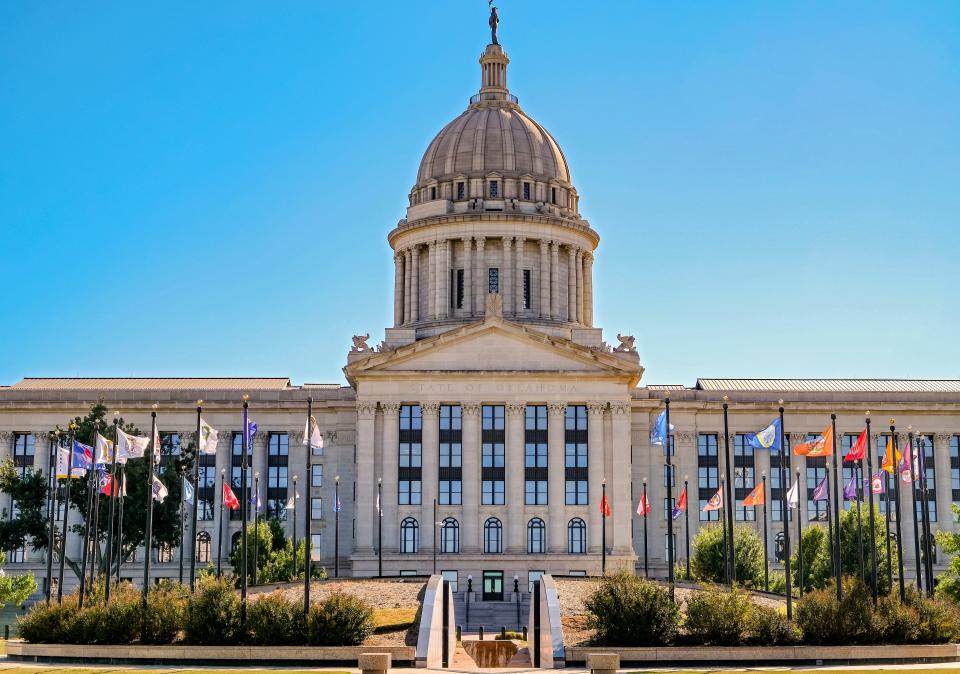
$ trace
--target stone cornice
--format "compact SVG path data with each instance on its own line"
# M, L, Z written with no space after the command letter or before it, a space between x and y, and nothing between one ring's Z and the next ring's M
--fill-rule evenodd
M588 221L570 219L549 215L524 213L515 211L501 211L448 214L426 217L410 222L402 218L388 236L388 242L393 248L398 237L414 231L444 225L464 223L488 223L507 222L511 224L550 225L568 229L586 236L593 241L594 248L599 244L599 234L590 226Z

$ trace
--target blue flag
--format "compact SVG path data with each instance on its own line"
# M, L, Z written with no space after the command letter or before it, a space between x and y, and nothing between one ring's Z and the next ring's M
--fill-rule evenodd
M89 470L93 468L94 454L92 447L74 440L71 455L72 466L74 469Z
M258 428L257 424L251 419L247 419L247 443L248 451L252 451L252 446L254 438L257 432Z
M780 419L776 418L769 426L755 434L752 434L748 439L748 444L757 449L763 449L780 452L781 448L780 431Z
M342 510L342 506L340 501L338 497L335 501L334 506L334 512L339 512Z
M666 410L662 410L658 416L654 424L651 428L650 435L650 444L663 446L668 435L666 416ZM669 431L673 431L675 427L672 423L670 426Z

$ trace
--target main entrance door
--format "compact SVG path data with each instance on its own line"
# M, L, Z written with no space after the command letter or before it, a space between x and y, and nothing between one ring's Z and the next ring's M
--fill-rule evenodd
M483 571L483 585L482 600L487 601L503 601L503 581L504 575L502 571Z

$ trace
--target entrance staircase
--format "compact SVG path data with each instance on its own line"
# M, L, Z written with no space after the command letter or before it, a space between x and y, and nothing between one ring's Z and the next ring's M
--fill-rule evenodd
M528 621L530 593L520 593L520 602L510 601L485 601L471 599L468 612L466 593L457 593L454 597L455 620L457 625L461 627L464 634L476 634L482 626L486 638L493 639L495 635L499 633L502 627L506 627L508 631L521 631ZM519 621L518 618L518 602L519 604Z

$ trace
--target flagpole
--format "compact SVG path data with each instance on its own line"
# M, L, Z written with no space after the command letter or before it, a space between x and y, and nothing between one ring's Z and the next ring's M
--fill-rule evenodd
M726 479L729 493L725 493L726 506L724 516L724 526L729 529L729 557L724 561L728 566L728 577L731 585L736 584L734 529L735 491L735 484L732 473L732 464L730 452L728 416L728 395L723 395L724 453Z
M881 473L883 474L884 486L884 493L883 497L886 507L886 547L887 569L887 578L888 594L892 594L893 588L892 544L891 539L891 510L890 495L892 490L889 481L890 474L881 466ZM890 449L891 455L885 459L890 463L891 467L895 467L895 452L891 435L888 445Z
M684 510L685 514L685 530L686 548L685 552L686 556L686 579L689 583L691 579L690 560L690 540L689 517L689 503L688 503ZM687 496L689 502L688 482L688 476L684 475L684 492Z
M605 575L606 569L606 514L605 510L606 504L606 480L604 476L602 480L602 496L600 508L601 508L602 532L602 552L601 575Z
M792 471L790 452L786 442L786 435L784 425L784 412L783 401L782 398L779 402L780 434L780 444L781 460L779 464L779 471L781 487L781 499L785 548L785 583L788 621L793 619L792 583L791 570L791 546L789 526L789 509L787 501L788 482ZM784 457L786 457L786 466L784 466Z
M255 518L254 537L253 562L253 575L252 582L253 586L257 586L259 538L259 472L254 472L254 503L255 509L254 514ZM294 545L293 552L294 560L296 557L296 547L294 538ZM296 478L294 478L294 492L296 489Z
M219 510L218 542L217 561L217 577L219 580L222 576L222 553L223 531L223 521L225 494L225 469L221 469L221 488L220 492L221 496Z
M671 459L672 445L672 437L670 431L670 403L669 394L664 397L665 409L665 433L664 442L667 471L667 502L672 508L673 498L672 484L673 480L673 468ZM667 516L668 532L668 579L671 602L675 602L674 545L673 521L671 516Z
M199 496L199 476L201 456L201 417L203 400L198 398L196 409L197 413L196 428L196 449L192 474L193 498L191 517L191 551L190 572L189 576L191 593L195 591L196 586L197 538L198 514L200 501Z
M187 483L184 476L181 475L180 513L179 511L180 529L179 564L179 582L182 586L184 581L185 563L184 548L186 527L185 516L184 492L183 485Z
M826 487L827 501L827 510L828 530L830 557L831 567L831 571L836 581L836 552L834 544L834 525L832 507L829 496L831 483L830 476L830 462L828 461L826 466L825 477L827 481Z
M92 481L94 486L94 490L92 496L92 515L93 519L92 526L91 541L92 547L90 565L90 574L89 587L91 592L93 591L96 578L98 576L97 569L97 559L99 552L99 511L100 489L99 470L96 463L96 451L94 451L94 459ZM96 424L93 444L95 449L99 433L99 420Z
M243 394L243 425L241 471L241 504L242 512L241 557L241 623L242 629L246 630L247 604L247 589L248 579L247 554L248 497L247 481L249 433L248 406L249 394Z
M142 594L142 607L144 618L144 629L146 626L146 618L148 595L150 580L150 568L152 544L153 504L154 453L160 451L156 444L156 411L158 406L155 402L151 416L151 422L150 451L146 454L147 464L147 489L146 522L144 552L144 574Z
M116 572L116 581L118 585L121 580L121 566L124 561L123 548L123 523L124 509L126 494L125 484L126 480L125 464L120 466L119 475L119 492L117 510L118 510L117 521L117 530L116 553L117 557Z
M647 521L650 513L645 513L643 520L644 561L644 568L645 578L649 580L649 567L648 544L648 528ZM648 501L647 500L647 478L643 477L643 501L644 505L643 509L646 511Z
M893 457L895 464L894 481L896 516L896 532L898 563L898 581L901 604L905 601L905 587L901 521L902 517L901 502L901 486L900 488L901 474L900 463L896 458L899 451L899 445L893 418L890 427L894 451Z
M339 577L339 520L340 516L339 487L339 477L338 474L335 478L335 499L334 503L335 517L335 532L334 530L335 546L334 573L335 578Z
M933 592L932 540L929 515L929 495L926 477L926 458L925 454L926 441L922 434L917 433L917 457L922 505L922 518L923 536L922 547L924 566L926 577L925 585L927 595L932 598Z
M79 587L78 608L83 608L86 586L86 580L88 553L90 545L89 541L90 539L92 512L91 508L92 500L92 494L91 479L92 475L95 471L93 461L86 474L86 487L87 485L85 520L83 538L83 547L81 553L81 561L79 579L80 583ZM94 422L94 442L99 426L97 422Z
M116 501L120 496L117 486L116 466L117 462L117 451L119 436L119 413L114 411L114 441L112 447L111 466L109 516L106 551L106 572L105 595L105 603L109 604L111 590L113 569L114 525L116 510Z
M308 501L311 505L310 510L305 522L305 571L303 597L304 607L304 616L308 616L310 601L310 586L312 571L312 492L308 486L307 493L311 495ZM312 434L312 396L308 396L307 402L306 439L306 467L308 484L312 487L313 474L312 467L312 444L311 440Z
M920 538L917 517L916 506L918 497L917 488L917 476L914 469L916 458L913 439L912 425L908 425L909 472L911 479L911 485L912 499L910 508L912 515L914 533L915 555L915 564L917 576L917 583L918 591L922 593L923 589L920 544Z
M834 519L836 525L835 538L832 542L835 546L836 553L834 561L834 572L836 584L838 603L842 598L842 560L840 514L841 505L839 491L838 465L842 460L837 451L836 413L831 413L832 442L832 453L834 457L833 468L833 489L834 501L833 505Z
M767 496L767 475L762 471L763 495L763 510L764 548L764 591L769 593L769 554L768 531Z
M866 454L867 466L870 482L870 486L868 498L869 502L870 549L871 563L872 597L875 604L878 598L878 563L876 549L876 540L872 465L871 420L869 410L866 413L866 425L867 433L866 437L867 449Z
M377 498L378 532L378 577L383 577L383 561L382 516L382 478L378 478L377 489L378 489Z
M50 468L48 478L48 541L45 598L47 604L51 604L52 584L53 552L55 533L55 517L57 510L58 483L56 473L56 454L59 443L59 430L55 430L48 435L50 446Z
M292 577L296 578L297 568L296 554L297 548L297 480L297 476L293 475L293 521L292 538L294 554L292 556Z
M62 605L66 550L66 541L69 522L70 502L70 498L73 464L73 444L75 440L77 425L72 421L68 427L70 430L70 436L68 452L68 461L67 482L65 490L64 500L65 508L63 526L61 538L58 584L58 605Z
M863 458L856 461L855 467L857 494L857 533L860 575L862 580L866 581L865 571L862 521L861 504L863 500L863 473L862 468Z
M718 522L721 523L722 531L722 549L724 561L724 582L728 585L730 581L729 570L728 543L726 521L726 513L721 513L723 516L722 523L718 518ZM721 475L720 478L720 489L721 493L727 491L724 489L725 481L725 477Z
M796 471L796 484L798 485L797 500L797 541L798 563L798 594L802 597L804 593L803 551L802 534L802 523L803 517L801 512L800 493L799 486L801 483L801 472L799 468Z

